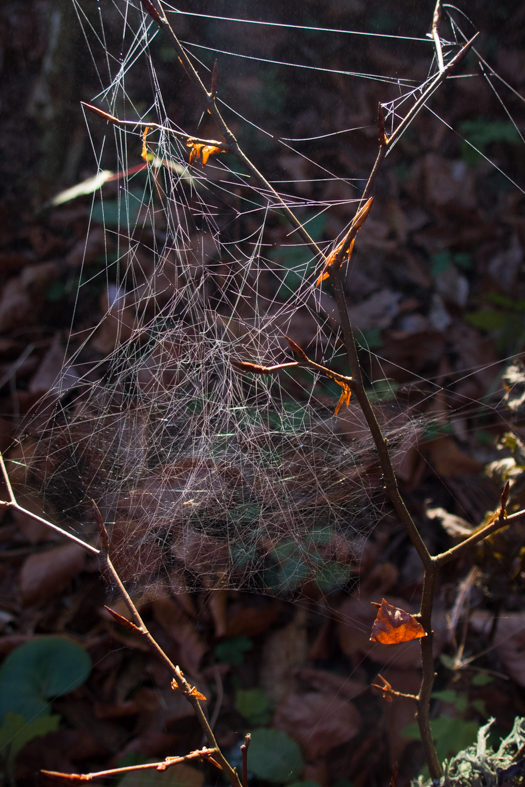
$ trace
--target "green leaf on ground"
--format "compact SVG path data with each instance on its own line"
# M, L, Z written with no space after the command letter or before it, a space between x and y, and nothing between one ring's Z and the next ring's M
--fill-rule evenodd
M248 768L256 776L267 781L278 783L285 783L297 778L302 770L303 766L303 759L299 745L294 741L283 731L272 729L259 728L253 731L248 754Z
M48 636L34 639L18 647L8 655L0 670L0 723L4 720L8 712L20 714L31 723L35 717L49 716L50 712L49 699L71 692L86 680L91 670L91 660L89 655L81 646L66 638L57 636Z

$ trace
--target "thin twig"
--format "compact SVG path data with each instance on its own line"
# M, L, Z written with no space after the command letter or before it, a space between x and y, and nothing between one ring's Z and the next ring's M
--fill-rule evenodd
M215 748L203 748L194 751L186 755L177 757L167 757L162 762L148 763L111 769L99 772L93 772L88 774L64 773L44 770L40 771L47 776L72 782L89 782L98 778L103 778L111 776L119 776L131 772L151 770L155 770L162 772L177 764L193 760L209 760L219 751Z
M157 654L168 669L177 687L192 706L210 747L217 751L216 759L233 787L242 787L238 775L221 752L194 688L188 683L179 667L173 664L167 655L151 634L127 591L114 566L109 555L109 540L104 521L96 504L94 502L95 514L101 540L101 553L108 571L115 582L130 613L134 624L139 633Z
M501 495L501 505L498 514L484 527L480 529L464 541L432 559L436 565L440 567L467 551L473 546L504 527L525 517L525 510L520 511L507 517L506 510L506 505L508 497L509 486L508 481Z
M430 83L420 97L411 108L407 114L388 139L386 144L380 146L373 168L361 198L360 206L368 199L371 194L384 159L389 151L396 143L412 122L421 109L430 97L460 63L469 52L478 34L477 32L462 48L456 55Z
M251 740L251 734L246 734L244 741L240 748L242 756L242 781L243 787L248 787L248 751Z
M434 12L432 26L432 34L435 44L438 66L440 73L444 71L444 63L441 42L439 35L439 26L442 14L442 0L437 0Z
M355 340L346 302L341 264L333 266L331 278L342 329L344 343L353 379L353 388L374 441L383 475L384 487L422 562L424 569L424 580L419 618L428 636L421 638L422 679L417 700L419 729L426 761L432 778L437 780L443 772L433 740L430 725L430 701L434 681L433 636L431 624L433 606L439 563L430 554L399 491L396 475L392 465L387 441L384 436L365 388ZM378 113L378 128L379 150L360 203L360 209L370 197L382 165L387 153L401 136L433 93L468 53L476 36L474 36L432 81L395 130L390 138L386 138L381 107Z
M224 142L196 137L190 134L185 133L160 124L149 121L129 120L122 120L86 102L80 101L81 105L91 112L107 122L118 127L132 127L147 128L164 132L184 140L192 139L197 144L220 146L224 149L224 152L228 152L228 146Z
M85 549L93 554L99 555L99 550L69 532L47 520L39 516L19 505L14 494L2 454L0 452L0 467L3 478L7 488L9 500L0 502L4 507L13 508L52 529L69 540L81 546Z

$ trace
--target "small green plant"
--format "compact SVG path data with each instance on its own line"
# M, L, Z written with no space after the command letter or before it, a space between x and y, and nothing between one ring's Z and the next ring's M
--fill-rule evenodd
M50 699L70 692L85 682L91 670L91 660L88 653L73 641L57 636L35 638L20 646L10 653L0 670L0 756L4 761L10 784L15 784L15 763L18 755L25 745L35 738L57 730L61 716L51 714Z

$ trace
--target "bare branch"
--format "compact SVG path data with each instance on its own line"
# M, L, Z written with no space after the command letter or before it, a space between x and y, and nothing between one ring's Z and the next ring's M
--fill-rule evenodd
M218 765L224 772L233 787L242 787L238 775L223 755L217 743L210 725L201 705L200 694L185 678L179 666L174 665L167 655L151 634L125 587L109 556L108 549L109 543L104 535L105 526L98 529L101 534L102 554L107 569L118 588L129 611L137 631L148 643L151 648L157 654L168 669L176 686L191 704L209 745L216 754L216 761ZM96 513L99 508L95 506Z
M444 63L441 43L439 35L439 26L442 14L442 0L437 0L434 12L432 26L432 36L435 43L437 60L440 73L444 71Z
M113 776L119 776L131 772L154 770L162 772L177 764L194 760L204 760L213 761L212 757L219 751L215 748L203 748L179 757L167 757L164 761L155 763L147 763L139 765L129 766L85 774L69 774L44 770L40 771L46 776L63 781L72 782L90 782L95 779Z
M11 507L28 516L34 520L40 522L69 540L81 546L86 550L98 556L99 550L72 534L62 528L39 516L19 505L14 494L2 454L0 452L0 469L6 485L9 497L9 501L3 501L4 507Z

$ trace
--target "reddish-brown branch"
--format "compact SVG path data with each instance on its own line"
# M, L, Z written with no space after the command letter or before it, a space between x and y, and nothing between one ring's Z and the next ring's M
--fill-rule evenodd
M156 770L162 772L179 763L195 760L206 760L214 763L213 756L219 751L215 748L203 748L179 757L167 757L164 761L124 767L86 774L69 774L44 770L40 771L46 776L57 779L70 782L90 782L95 779L113 776L120 776L130 772L152 770Z

